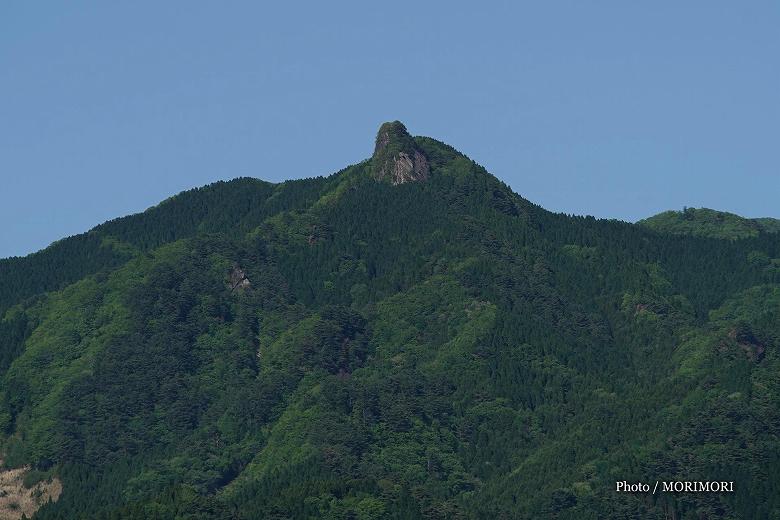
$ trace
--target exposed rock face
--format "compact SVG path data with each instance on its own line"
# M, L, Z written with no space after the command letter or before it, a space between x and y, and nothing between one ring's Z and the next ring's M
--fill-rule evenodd
M248 288L251 284L245 273L241 268L236 266L231 272L230 277L230 283L231 291L238 289L244 289Z
M757 362L763 360L766 350L766 345L758 339L750 329L744 325L731 330L728 335L729 338L735 341L740 348L747 356L750 359Z
M30 467L26 466L21 468L0 470L0 519L16 520L23 517L30 518L43 505L51 501L56 503L62 491L62 485L59 479L55 477L40 481L28 488L24 483L25 476L29 473Z
M373 169L375 177L380 180L387 179L394 185L415 181L427 180L430 170L429 164L423 152L417 148L413 138L409 135L404 125L399 120L382 124L377 135L375 149L372 159Z

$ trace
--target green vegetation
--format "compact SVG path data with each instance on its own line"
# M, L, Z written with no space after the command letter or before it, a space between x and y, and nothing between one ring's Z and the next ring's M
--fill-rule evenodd
M771 218L761 218L749 219L730 213L704 208L685 208L681 211L666 211L638 222L658 232L666 233L728 239L737 239L758 236L760 232L771 233L780 232L780 220Z
M428 180L395 185L375 180L368 160L328 177L273 185L244 178L183 193L141 214L113 221L28 257L0 261L0 424L6 466L32 465L31 480L57 477L63 482L62 496L35 513L38 519L107 518L274 518L385 519L448 518L780 518L780 234L760 233L736 240L666 234L622 222L552 214L522 199L468 158L431 138L412 139L431 165ZM616 480L734 480L734 494L618 494Z

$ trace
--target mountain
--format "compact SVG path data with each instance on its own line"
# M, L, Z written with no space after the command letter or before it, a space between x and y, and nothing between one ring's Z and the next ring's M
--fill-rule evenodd
M771 233L780 232L780 220L771 218L745 218L731 213L718 211L706 208L685 208L681 211L666 211L637 222L659 232L683 235L688 235L728 239L737 239L757 236L760 232Z
M182 193L141 214L115 220L29 256L0 261L0 427L3 433L0 510L9 519L34 514L37 519L106 518L344 518L367 519L460 518L778 518L780 509L780 234L762 233L736 240L659 233L642 225L551 213L519 196L465 155L429 137L412 137L400 122L381 126L372 157L327 177L273 184L243 178ZM734 481L733 492L616 492L618 482Z

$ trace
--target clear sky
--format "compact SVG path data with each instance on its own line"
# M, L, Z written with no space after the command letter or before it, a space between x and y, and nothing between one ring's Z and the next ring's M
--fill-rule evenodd
M752 216L780 216L780 5L779 1L658 1L416 2L355 2L1 2L0 11L0 257L27 254L59 238L84 231L105 220L144 209L184 189L239 176L251 176L273 181L328 174L370 156L377 127L385 120L402 119L412 134L436 137L466 153L527 198L551 210L631 221L668 209L705 206Z

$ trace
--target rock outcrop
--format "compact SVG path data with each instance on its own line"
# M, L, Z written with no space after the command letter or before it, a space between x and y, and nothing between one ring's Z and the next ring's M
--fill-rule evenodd
M245 289L249 288L251 284L244 271L239 266L235 266L230 274L230 280L229 284L232 292L238 289Z
M412 137L400 121L386 122L380 128L377 135L375 149L372 159L374 176L379 180L388 180L394 185L427 179L430 171L429 163L425 155L416 145Z
M62 491L61 481L55 477L41 480L31 485L24 482L31 469L28 465L22 468L10 469L0 469L0 519L14 520L32 517L39 508L50 501L56 502L60 496Z
M750 360L758 362L763 360L766 350L766 345L756 337L751 329L744 324L733 329L729 332L728 337L736 342L739 347L747 356Z

